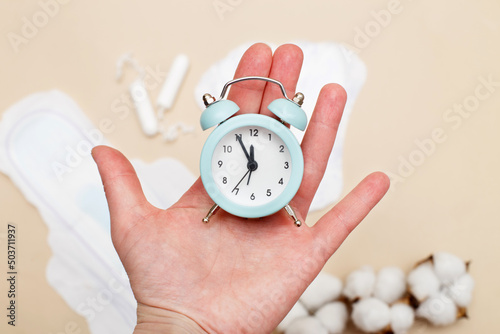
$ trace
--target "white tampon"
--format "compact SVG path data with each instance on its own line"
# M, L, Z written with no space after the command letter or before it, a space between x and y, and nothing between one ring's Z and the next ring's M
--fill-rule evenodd
M146 135L151 136L155 135L158 131L158 122L152 105L150 100L142 78L137 78L139 79L134 80L129 87L129 91L133 101L141 126L143 130Z
M163 118L164 111L170 109L174 103L176 97L179 89L187 72L189 65L189 61L188 57L184 54L179 54L174 60L171 66L168 74L162 87L157 99L158 114L158 118L161 119Z

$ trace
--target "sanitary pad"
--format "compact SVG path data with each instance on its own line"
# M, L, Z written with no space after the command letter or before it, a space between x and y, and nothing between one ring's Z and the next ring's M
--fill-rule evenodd
M348 121L354 102L366 79L366 69L364 64L357 55L347 50L342 45L331 42L320 43L304 41L292 42L302 48L304 55L304 61L300 77L297 86L297 90L303 93L305 97L303 108L309 119L322 86L328 83L340 83L347 92L348 97L343 117L337 136L335 146L331 154L325 174L311 206L311 211L322 209L338 200L341 194L343 185L342 164L343 145ZM218 97L225 83L232 79L240 58L252 43L248 43L234 49L223 59L215 63L205 72L195 88L195 97L201 109L205 109L201 98L206 92ZM303 136L303 132L293 129L292 130L300 142Z
M8 175L25 196L39 211L49 230L48 241L53 253L46 270L47 280L75 311L85 317L92 333L131 333L136 323L136 305L127 276L112 244L110 235L109 214L100 176L90 153L92 147L101 144L109 144L98 129L94 127L77 106L68 96L58 91L30 95L6 111L0 124L0 171ZM153 205L166 209L176 201L194 181L195 177L178 160L165 158L150 164L137 160L132 161L141 181L146 196Z

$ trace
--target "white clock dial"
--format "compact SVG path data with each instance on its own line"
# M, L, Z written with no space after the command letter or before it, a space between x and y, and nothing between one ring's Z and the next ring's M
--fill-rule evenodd
M247 206L259 206L267 203L279 197L289 182L293 166L289 150L281 138L275 133L265 128L258 126L244 126L227 133L217 144L212 156L211 167L213 179L223 196L234 203Z

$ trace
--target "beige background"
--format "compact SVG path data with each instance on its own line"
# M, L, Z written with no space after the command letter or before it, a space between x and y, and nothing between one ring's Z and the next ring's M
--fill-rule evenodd
M420 153L415 141L430 138L433 130L441 128L446 138L412 173L396 184L383 201L348 239L324 269L343 278L359 265L370 264L377 268L387 265L396 265L408 270L413 262L437 250L447 250L472 261L471 273L478 282L468 319L446 329L421 328L411 333L495 333L500 331L497 315L500 287L498 283L500 223L499 205L500 133L500 86L454 129L442 118L453 105L470 100L481 77L500 81L500 1L463 1L401 0L399 13L363 46L355 39L357 30L375 24L371 13L388 7L393 1L386 0L358 1L269 1L261 0L149 1L71 1L60 5L59 12L16 52L6 36L10 32L20 34L24 16L30 20L41 8L37 1L1 0L0 5L0 112L30 93L58 88L70 95L96 125L106 116L114 120L116 128L107 138L129 157L151 161L166 155L182 160L196 175L199 154L206 135L197 128L195 134L183 137L174 144L165 144L159 137L150 139L143 136L134 114L120 121L111 110L112 102L126 90L126 85L114 82L115 61L124 51L132 51L142 64L166 70L177 53L184 52L190 57L192 65L175 107L168 113L167 122L182 120L197 124L200 113L193 96L194 87L205 69L241 43L251 41L282 43L292 40L335 41L355 46L368 67L368 80L356 103L347 134L345 152L345 193L370 171L379 170L397 174L403 159L416 159ZM66 324L74 321L83 333L88 333L86 322L68 307L62 299L45 281L45 268L51 253L47 243L47 228L36 211L7 177L0 175L0 215L1 259L3 263L7 222L18 224L19 272L18 327L7 328L5 315L0 316L0 333L64 333ZM0 278L0 309L4 309L7 288L5 280ZM219 2L231 8L219 17L214 6ZM310 216L308 223L313 224L321 215ZM131 70L125 81L132 79Z

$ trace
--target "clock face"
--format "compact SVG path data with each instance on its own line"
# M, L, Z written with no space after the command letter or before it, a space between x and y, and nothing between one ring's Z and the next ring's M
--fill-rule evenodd
M272 214L283 208L292 200L299 188L302 180L304 166L302 153L300 145L290 130L280 122L273 118L258 114L244 114L233 117L219 124L207 139L201 153L200 162L200 172L202 181L207 193L217 205L226 211L236 216L250 218L264 217Z
M293 166L290 151L283 139L274 132L264 127L258 126L242 126L226 133L215 146L211 161L211 169L213 180L220 193L232 203L249 207L255 207L264 205L278 198L284 191L291 179Z

